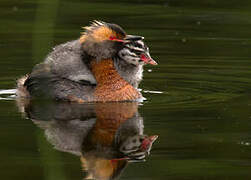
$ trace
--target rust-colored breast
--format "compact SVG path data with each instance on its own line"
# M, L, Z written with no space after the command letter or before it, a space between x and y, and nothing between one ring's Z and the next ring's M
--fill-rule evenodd
M107 102L110 101L130 101L135 100L141 97L141 94L131 85L121 77L118 73L115 68L112 60L110 59L105 59L107 60L102 60L98 62L94 61L92 61L91 65L92 71L97 81L97 85L96 89L94 93L94 97L95 101Z

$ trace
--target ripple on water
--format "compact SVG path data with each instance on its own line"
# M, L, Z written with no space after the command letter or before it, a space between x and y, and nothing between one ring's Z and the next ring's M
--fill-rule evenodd
M236 57L195 57L185 56L182 58L177 58L169 61L169 64L161 64L162 67L156 67L154 73L149 74L145 72L144 86L147 90L142 92L147 99L147 102L151 102L156 108L165 107L175 108L186 107L195 107L206 106L219 103L224 102L245 94L249 94L251 87L251 72L248 67L250 67L251 63L246 60L246 58ZM151 93L151 91L157 91L163 93Z
M0 90L0 100L14 100L16 96L16 89L4 89Z
M233 89L233 87L226 88L222 88L216 85L221 84L221 82L214 83L210 83L204 82L200 85L195 85L190 83L189 87L183 80L179 80L179 84L172 85L170 84L166 91L162 90L155 91L149 90L142 90L143 96L147 99L146 103L149 102L159 108L162 107L166 108L167 107L175 108L180 107L186 108L206 106L218 103L224 102L230 99L238 96L242 88Z

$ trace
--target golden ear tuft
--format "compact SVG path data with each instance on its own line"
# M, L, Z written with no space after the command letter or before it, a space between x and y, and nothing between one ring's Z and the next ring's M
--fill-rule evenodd
M107 23L106 23L102 21L101 21L96 20L92 21L90 26L87 26L83 27L84 31L85 32L81 33L80 42L83 43L87 38L91 37L95 39L98 42L106 40L110 40L108 39L112 36L117 36L116 32L112 30L112 29L108 27Z
M106 25L106 23L102 21L101 21L96 20L92 21L90 26L86 26L81 28L85 31L81 33L80 42L83 43L86 39L89 34L93 34L95 31L96 30L100 28L101 27L105 27Z
M102 27L100 26L105 26L106 23L102 21L101 21L96 20L92 21L90 26L81 27L87 32L83 32L86 33L91 32L97 28Z
M105 25L105 22L96 20L95 19L92 23L92 25L97 26L101 26Z

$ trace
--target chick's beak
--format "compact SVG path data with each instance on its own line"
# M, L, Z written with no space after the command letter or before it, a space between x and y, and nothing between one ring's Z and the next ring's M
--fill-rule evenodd
M157 65L157 62L152 59L149 53L142 53L140 56L141 60L146 64Z
M150 150L151 147L154 142L158 137L158 135L153 135L148 137L147 137L143 140L141 145L141 149L146 151Z

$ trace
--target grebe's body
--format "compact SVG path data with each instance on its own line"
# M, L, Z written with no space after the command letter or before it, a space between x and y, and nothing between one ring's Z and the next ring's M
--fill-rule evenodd
M94 102L123 101L132 101L141 98L141 94L137 89L138 85L142 79L143 66L145 63L156 64L151 58L148 49L142 41L143 37L137 36L126 35L122 28L114 24L95 21L90 27L86 27L86 32L77 40L72 41L56 46L53 50L47 57L44 62L35 66L30 74L18 81L18 95L28 97L47 97L55 99L80 102Z

